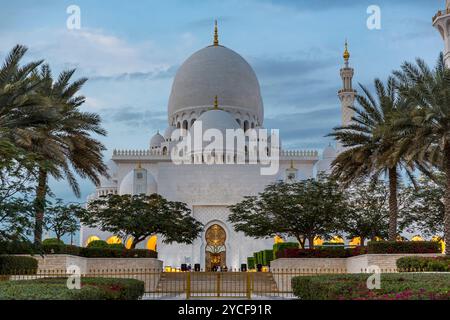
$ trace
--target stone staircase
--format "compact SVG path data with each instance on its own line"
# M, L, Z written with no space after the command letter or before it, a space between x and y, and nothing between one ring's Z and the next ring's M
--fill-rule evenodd
M240 297L246 297L249 287L251 294L260 295L275 295L278 291L277 285L273 277L272 273L268 272L261 273L251 272L192 272L188 273L180 272L169 273L163 272L157 285L156 291L160 294L165 295L180 295L185 294L188 290L188 284L190 284L190 292L191 296L220 297L229 297L233 296Z

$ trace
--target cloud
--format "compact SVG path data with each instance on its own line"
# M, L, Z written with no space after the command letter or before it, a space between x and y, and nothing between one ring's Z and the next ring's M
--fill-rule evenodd
M106 123L120 124L131 127L141 127L149 125L160 125L163 121L167 121L167 115L166 111L156 111L142 110L142 108L127 106L123 106L115 109L103 109L99 111L103 118Z
M316 11L318 10L323 11L337 9L348 10L354 7L367 7L371 5L380 5L387 4L392 5L394 1L390 0L378 0L374 2L373 0L316 0L313 1L309 0L264 0L263 2L276 6L286 7L302 11ZM429 5L428 0L396 0L394 4L407 4L411 6L425 6Z

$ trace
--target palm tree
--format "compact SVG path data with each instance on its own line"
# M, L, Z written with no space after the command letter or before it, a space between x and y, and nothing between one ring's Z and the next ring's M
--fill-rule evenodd
M404 161L403 153L399 152L397 141L399 136L392 128L393 121L398 115L407 111L409 106L403 98L399 96L394 78L389 76L386 87L378 78L374 81L376 92L376 100L365 86L360 85L364 95L357 95L357 101L360 107L350 107L355 113L351 124L334 128L330 136L334 137L345 149L337 157L332 164L333 169L332 174L347 186L352 182L368 178L379 179L381 175L385 175L389 185L389 229L388 236L390 241L395 241L397 237L398 205L397 197L399 182L399 174L403 169L415 184L413 173L414 163Z
M443 54L441 54L434 69L430 69L423 60L417 59L415 64L406 62L401 66L401 70L394 73L399 82L399 90L410 102L413 107L411 112L405 115L397 121L398 130L403 131L402 148L407 150L409 160L418 159L428 162L445 173L446 190L444 200L445 207L444 222L444 240L446 244L446 255L450 255L450 130L450 70L445 65Z
M21 60L27 51L26 47L17 44L9 53L0 69L0 157L4 160L7 158L14 158L18 152L17 143L24 145L30 145L30 137L34 128L46 122L49 116L42 112L41 106L44 105L43 99L38 95L34 91L39 84L39 79L33 76L34 71L43 61L32 62L20 67Z
M34 239L35 243L41 243L45 207L48 190L48 177L52 176L56 179L66 179L69 183L76 196L80 197L80 189L75 175L72 169L82 178L87 178L99 185L99 175L107 175L107 168L103 161L102 151L106 149L102 143L91 136L91 134L106 135L105 130L100 126L101 118L95 113L82 112L78 109L85 101L85 97L76 95L87 79L80 79L71 83L70 82L75 70L63 71L54 82L51 71L48 65L43 65L36 75L41 81L35 92L48 101L44 107L44 111L55 116L45 126L41 126L35 130L34 134L31 138L32 143L27 150L37 155L37 182L35 202L35 226Z

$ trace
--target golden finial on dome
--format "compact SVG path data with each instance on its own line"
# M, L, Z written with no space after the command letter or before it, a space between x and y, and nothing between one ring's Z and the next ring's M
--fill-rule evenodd
M212 108L216 110L219 109L218 96L216 95L214 99L214 108Z
M349 60L350 56L350 54L348 50L348 43L346 39L345 44L345 50L343 56L344 60L347 62Z
M218 46L219 44L218 31L218 27L217 20L215 20L214 36L214 40L213 44L214 46Z

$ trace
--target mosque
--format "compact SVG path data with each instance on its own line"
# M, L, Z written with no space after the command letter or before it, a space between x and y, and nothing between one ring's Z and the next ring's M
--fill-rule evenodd
M254 252L273 247L273 239L252 239L239 232L235 232L227 218L229 214L228 206L238 203L244 196L257 195L269 184L279 180L299 180L315 177L318 172L327 172L340 149L329 146L320 153L315 150L284 150L281 143L277 146L278 168L275 174L261 175L262 162L245 162L249 155L248 145L251 139L247 138L244 152L234 155L244 159L244 163L224 164L217 161L213 164L207 163L203 157L198 158L194 153L190 156L198 160L192 164L174 164L171 154L187 133L191 132L200 120L204 129L213 128L220 130L241 128L245 135L253 129L264 128L264 107L257 76L247 61L236 52L220 44L216 22L213 44L194 53L183 63L175 75L168 104L168 125L163 134L157 133L150 139L149 145L142 150L114 150L112 158L109 162L109 179L103 178L95 193L89 196L88 201L109 194L150 194L157 193L170 200L185 202L192 211L193 217L204 224L204 230L192 245L176 244L164 244L160 236L154 235L140 245L149 249L157 249L159 258L167 266L178 267L184 263L193 265L199 263L205 271L217 265L238 268ZM345 45L344 64L340 72L344 87L337 93L341 103L342 125L349 124L354 112L349 108L354 103L356 92L352 87L353 69L349 64L350 53ZM85 247L90 241L101 239L113 243L123 241L112 235L93 228L82 226L80 234L81 245ZM212 157L223 159L222 150L216 150ZM123 239L127 246L131 239Z

